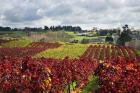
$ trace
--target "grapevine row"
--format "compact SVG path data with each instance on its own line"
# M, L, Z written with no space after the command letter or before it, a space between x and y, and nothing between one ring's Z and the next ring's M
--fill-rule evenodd
M127 47L118 46L110 45L92 45L86 50L88 51L84 51L86 52L80 57L83 57L93 59L102 60L111 59L109 58L113 59L119 56L120 57L126 57L124 58L128 59L126 58L135 59L139 56L137 54L136 56L136 51L134 49Z
M25 56L23 57L28 56L32 56L38 53L47 49L54 48L56 48L60 46L60 44L54 43L50 43L38 42L34 42L32 43L26 47L20 48L0 48L0 58L4 56L20 57L22 57Z

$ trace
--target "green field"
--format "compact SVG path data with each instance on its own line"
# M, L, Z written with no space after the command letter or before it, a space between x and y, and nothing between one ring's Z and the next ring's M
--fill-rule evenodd
M75 34L73 33L75 32L65 32L74 37L74 38L72 39L77 40L81 42L83 39L94 39L98 37L92 37L82 36L78 36Z
M14 41L16 40L6 43L2 44L1 46L5 48L9 48L20 47L25 47L33 41L25 39L19 39L21 40L18 40Z
M140 50L136 52L138 53L139 56L140 54Z
M36 57L40 57L55 58L62 59L68 56L68 57L74 59L72 58L77 58L83 54L88 47L90 45L76 44L72 44L66 43L68 44L63 44L61 47L53 49L49 49L40 53L35 56Z

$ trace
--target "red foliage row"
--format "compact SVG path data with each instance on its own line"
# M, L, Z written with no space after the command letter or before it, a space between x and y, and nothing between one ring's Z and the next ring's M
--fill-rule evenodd
M119 56L124 57L127 59L136 59L137 57L136 51L132 48L120 46L112 46L100 45L96 45L92 46L92 44L85 52L81 57L83 57L93 59L104 60L109 59L113 59Z
M117 57L116 59L106 60L105 62L101 63L100 64L98 68L96 69L98 69L98 73L95 74L98 76L99 80L100 90L99 88L99 93L140 93L140 65L138 65L138 62L140 61L134 60L136 61L128 59L127 61L124 57Z
M73 82L71 81L76 81L77 85L77 87L81 86L81 84L86 84L90 75L92 75L97 66L98 66L97 61L93 61L88 59L75 59L73 60L66 58L62 60L56 59L47 59L43 58L39 59L33 59L29 57L25 58L4 58L0 60L0 92L5 93L9 92L12 93L42 93L43 91L48 92L46 91L53 93L58 93L59 91L64 89L68 83ZM48 79L50 78L51 80Z
M81 57L84 58L84 57L87 59L97 59L99 63L98 67L95 71L95 75L97 75L99 79L99 83L100 87L98 92L101 93L140 93L140 57L138 57L135 50L131 48L127 47L117 46L110 46L100 45L96 45L94 46L90 46Z
M7 56L16 57L14 56L18 57L31 56L36 54L47 49L54 48L56 48L60 46L60 44L56 43L50 43L38 42L34 42L29 45L29 46L21 48L0 48L0 58L3 56Z
M26 59L18 58L4 58L0 60L0 92L3 93L41 93L43 91L45 83L44 80L47 80L49 76L49 72L46 71L46 68L44 64L30 58L24 58Z
M58 43L53 43L41 42L34 42L30 44L26 47L29 48L40 48L44 49L49 48L55 48L60 46L60 44Z

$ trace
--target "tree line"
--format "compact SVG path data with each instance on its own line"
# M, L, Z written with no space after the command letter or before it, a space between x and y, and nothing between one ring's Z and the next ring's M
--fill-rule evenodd
M58 31L62 30L67 31L72 31L81 32L82 30L83 29L79 26L53 26L47 27L49 26L44 26L44 28L40 27L24 27L23 29L19 28L18 28L4 27L0 26L0 31Z

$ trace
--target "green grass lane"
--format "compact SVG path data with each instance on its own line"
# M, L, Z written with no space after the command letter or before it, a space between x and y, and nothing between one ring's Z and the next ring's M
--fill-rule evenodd
M55 58L62 59L68 56L68 57L72 59L77 58L83 54L85 52L89 45L87 44L88 45L80 44L72 44L66 43L68 44L65 44L58 48L53 49L49 49L40 53L35 56L36 57L40 57L51 58Z
M83 89L81 92L82 93L94 93L94 91L95 91L99 88L98 85L98 78L96 76L92 75L89 79L89 80L87 84Z

